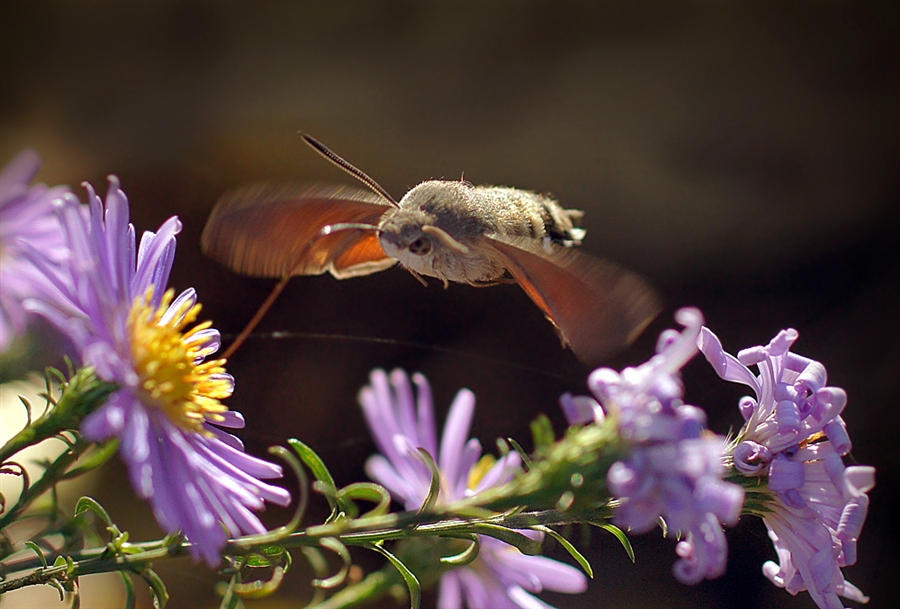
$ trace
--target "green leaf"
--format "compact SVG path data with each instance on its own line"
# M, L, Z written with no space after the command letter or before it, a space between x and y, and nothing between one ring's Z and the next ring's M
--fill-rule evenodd
M418 513L421 514L428 512L435 504L440 494L441 487L440 472L432 456L424 448L418 448L419 456L426 465L431 470L431 481L428 493L421 507L419 508Z
M306 464L314 476L320 483L320 489L322 493L326 498L329 504L335 512L342 510L337 499L337 488L333 478L324 462L309 446L299 440L293 438L288 440L288 443L294 450L302 461Z
M239 583L239 574L235 573L232 577L223 594L222 600L218 609L243 609L244 605L239 595L236 591L236 587Z
M328 563L321 551L317 548L313 547L301 547L300 549L312 569L314 574L320 579L326 579L328 571ZM325 599L326 594L324 589L313 586L313 595L307 607L314 607L320 603Z
M241 583L235 583L234 588L235 592L243 598L252 599L258 599L267 597L277 591L283 581L284 571L283 567L276 567L272 573L272 577L266 581L255 581L247 584Z
M153 604L155 609L164 609L169 599L167 590L163 581L153 570L148 568L139 572L139 574L149 586L153 597Z
M474 561L478 554L480 549L480 545L476 535L468 535L458 537L470 541L470 544L462 551L453 556L441 557L440 562L444 564L456 567L467 565Z
M78 581L79 581L77 577L68 581L72 590L69 590L71 597L70 609L80 609L81 605L81 599Z
M77 467L71 469L64 474L60 479L69 479L77 477L101 466L117 453L119 445L119 440L115 439L99 445L97 449L90 453L86 459Z
M108 527L114 526L112 520L104 508L95 500L88 496L82 496L77 502L75 507L74 514L76 517L88 511L94 512Z
M524 450L518 442L512 438L507 438L507 441L511 444L513 448L519 455L522 460L523 465L526 472L532 468L533 463L530 457Z
M31 426L32 422L32 407L30 401L23 395L19 394L18 397L21 402L25 408L26 412L26 423L25 427Z
M607 523L590 523L593 525L605 530L615 536L623 547L631 561L635 563L635 556L633 548L628 538L622 529L614 525Z
M558 542L579 564L584 572L593 580L593 571L589 562L571 542L554 530L543 525L539 525L531 528L534 530L542 532L550 536Z
M380 516L388 513L390 507L391 499L390 493L381 486L373 483L365 482L353 483L339 489L337 496L340 500L363 501L371 502L376 504L374 508L364 514L361 518L376 516Z
M541 414L530 425L534 441L535 448L537 448L549 445L553 443L555 439L555 435L553 429L550 419L545 415Z
M45 583L53 588L58 591L60 602L64 601L66 592L65 588L62 585L57 579L53 579Z
M118 571L122 579L125 587L126 597L124 609L135 609L136 605L136 597L134 585L130 575L123 571Z
M305 515L309 499L309 493L307 489L310 487L307 473L295 456L288 450L281 446L274 446L269 448L269 453L283 459L288 465L297 477L299 484L299 495L296 508L292 517L289 523L272 531L271 537L278 539L297 530Z
M474 523L468 528L476 533L490 536L512 545L527 555L536 555L541 553L541 542L507 527L489 523Z
M366 544L366 546L384 556L396 568L403 578L408 588L410 595L410 609L419 609L421 601L421 587L417 578L405 564L387 550L380 545L380 543Z
M246 556L246 566L253 568L267 568L273 566L273 562L269 558L262 554L254 553Z
M47 568L48 564L46 558L42 549L34 542L29 540L24 542L24 545L33 550L38 556L42 564L43 568Z
M349 551L345 545L336 538L324 538L320 540L319 545L337 554L341 559L343 564L340 570L335 574L329 577L313 580L312 585L319 588L326 589L330 589L339 586L345 581L352 563Z

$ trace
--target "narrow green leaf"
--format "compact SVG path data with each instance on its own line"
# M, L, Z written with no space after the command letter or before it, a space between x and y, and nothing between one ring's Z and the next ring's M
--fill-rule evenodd
M134 585L130 575L124 571L118 571L124 583L126 593L126 597L124 609L135 609L136 605L136 597Z
M244 605L240 597L235 590L239 582L239 574L234 574L228 584L223 593L222 600L218 609L242 609Z
M25 427L31 426L32 422L32 407L30 401L23 395L19 394L18 397L21 402L25 408L26 412L26 423Z
M64 602L65 598L66 591L62 584L56 579L53 579L45 583L58 591L60 602Z
M619 541L628 556L633 563L635 562L635 556L633 548L628 538L622 529L614 525L607 523L590 523L614 535Z
M338 497L352 501L366 501L376 504L374 508L364 514L361 518L384 515L388 513L390 507L391 499L390 493L383 487L374 483L365 482L349 484L338 491Z
M395 556L383 547L380 543L376 544L372 543L365 546L369 548L385 557L396 568L403 578L407 585L410 595L410 609L420 609L421 597L421 587L416 577L408 567Z
M91 452L82 463L66 472L60 479L69 479L77 477L87 472L95 469L103 465L113 456L117 453L119 444L118 438L99 445L97 449Z
M313 586L324 589L329 589L334 588L344 583L352 563L349 551L345 545L336 538L323 538L319 543L319 545L337 554L342 559L342 567L337 573L329 577L316 579L312 581Z
M88 496L83 496L77 500L74 512L74 516L78 516L85 512L89 511L93 512L108 526L114 526L112 520L104 508L95 500Z
M295 456L288 450L281 446L274 446L269 448L269 453L279 457L285 461L297 477L299 484L299 495L296 508L292 517L289 523L273 531L272 535L278 538L296 531L305 515L309 500L309 486L308 476L305 470Z
M37 544L32 541L25 541L23 544L33 550L38 556L42 564L43 568L47 568L48 564L46 558L42 549Z
M77 577L68 581L70 582L71 590L68 591L71 597L70 609L80 609L81 605L81 597L78 583L79 579Z
M480 549L480 545L476 535L468 535L464 538L471 542L464 550L454 555L445 557L441 557L440 562L449 565L456 567L467 565L474 561L478 554Z
M149 586L153 597L153 604L155 609L164 609L169 600L169 596L163 580L150 568L140 571L139 575L145 580Z
M328 571L328 564L326 559L320 550L315 547L301 547L300 549L314 573L320 579L326 579ZM326 595L325 589L313 586L313 595L307 607L314 607L324 600Z
M593 580L593 571L589 562L571 542L554 530L548 527L541 525L532 527L533 530L542 532L550 536L558 542L579 564L584 572Z
M553 443L555 439L553 428L550 420L546 415L542 414L532 421L530 426L532 433L535 447L537 448L549 445Z
M468 529L476 533L493 537L514 546L526 555L535 555L540 554L541 548L541 542L512 529L499 525L487 523L473 523Z
M273 562L266 556L261 554L254 553L246 556L246 566L253 568L265 568L273 566Z
M511 444L513 448L519 455L522 460L523 465L526 472L532 468L533 463L530 457L524 450L518 442L512 438L507 438L507 441Z
M247 584L241 583L235 584L234 589L237 594L242 598L251 599L259 599L267 597L277 591L283 581L284 571L283 567L276 567L273 571L271 578L266 581L255 581Z
M314 476L321 484L321 489L322 493L326 498L333 510L340 511L340 506L337 500L337 488L333 478L324 462L309 446L299 440L293 438L288 440L288 443L294 450L302 461L306 464Z
M440 472L432 456L424 448L418 448L419 456L426 465L431 470L431 481L428 493L422 505L417 512L421 514L428 512L435 504L440 494L441 487L440 476Z

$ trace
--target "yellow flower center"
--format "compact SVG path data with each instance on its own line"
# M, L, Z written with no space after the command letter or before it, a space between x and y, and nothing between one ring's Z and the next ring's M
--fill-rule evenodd
M489 454L486 454L476 463L474 467L470 470L467 483L467 489L474 490L478 485L484 476L496 463L496 458Z
M200 362L200 351L206 346L203 340L194 340L196 334L210 327L212 322L203 322L184 333L184 328L195 321L202 307L185 300L177 310L168 311L173 300L174 290L167 290L158 308L152 305L153 287L143 296L136 299L128 317L128 326L132 341L132 356L136 372L140 378L139 386L144 403L161 409L173 423L185 430L202 433L204 421L224 421L222 414L229 409L219 401L232 394L232 384L229 379L215 377L224 373L225 358Z

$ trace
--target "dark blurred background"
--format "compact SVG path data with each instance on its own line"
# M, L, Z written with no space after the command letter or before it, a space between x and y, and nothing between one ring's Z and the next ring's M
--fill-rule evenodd
M275 282L236 276L201 256L198 240L207 215L222 192L251 180L350 181L302 144L297 131L310 132L367 172L397 197L424 178L458 178L552 193L567 206L586 210L584 248L643 272L662 292L667 308L636 345L609 363L618 367L641 363L678 306L698 305L729 351L767 342L781 328L795 326L802 336L795 350L826 363L832 383L850 392L846 419L856 445L849 461L878 466L878 479L857 565L844 570L847 578L873 597L870 607L894 607L898 551L898 412L894 390L900 367L898 229L900 122L900 7L897 2L411 2L3 2L0 9L0 164L28 145L46 159L39 180L52 184L91 181L103 191L107 173L120 176L138 230L153 230L174 213L184 221L172 282L177 289L196 286L207 315L223 333L238 333ZM512 436L530 447L528 421L545 411L562 430L556 399L564 391L584 392L588 369L561 347L550 326L517 286L424 288L407 273L394 269L341 283L328 276L294 279L258 330L338 335L251 339L229 362L238 386L230 405L249 420L243 437L254 454L296 436L320 452L341 485L363 478L362 463L374 451L355 397L372 367L403 367L430 377L441 418L457 389L467 385L479 398L474 432L489 450L495 438ZM811 608L809 595L791 597L761 576L762 561L775 558L761 522L747 518L731 531L728 575L688 588L671 577L675 543L652 534L634 539L638 564L632 565L611 537L594 534L585 549L597 573L587 596L544 595L558 607L634 607ZM743 390L719 382L700 359L684 371L689 400L708 409L711 428L723 434L741 424L736 404ZM116 465L94 494L135 540L156 535L147 507L135 500ZM158 565L177 607L216 607L213 572L188 560ZM300 607L310 598L301 559L277 596L252 607ZM21 361L39 369L50 356L33 347ZM270 509L267 522L281 524L288 512ZM357 555L367 570L379 561Z

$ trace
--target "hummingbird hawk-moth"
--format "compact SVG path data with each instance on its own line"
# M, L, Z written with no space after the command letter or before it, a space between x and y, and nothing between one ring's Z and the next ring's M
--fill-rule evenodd
M446 286L452 281L480 287L512 282L518 283L558 330L562 340L582 361L592 364L629 344L661 309L654 291L640 275L577 249L586 231L575 226L583 212L564 208L550 197L521 189L492 186L476 186L464 181L429 180L416 185L397 202L370 177L306 134L302 138L322 155L364 183L370 190L344 186L298 186L263 184L241 188L224 196L215 206L200 240L204 253L240 274L265 277L283 277L329 273L339 279L372 274L398 263L424 283L423 276L436 277Z

